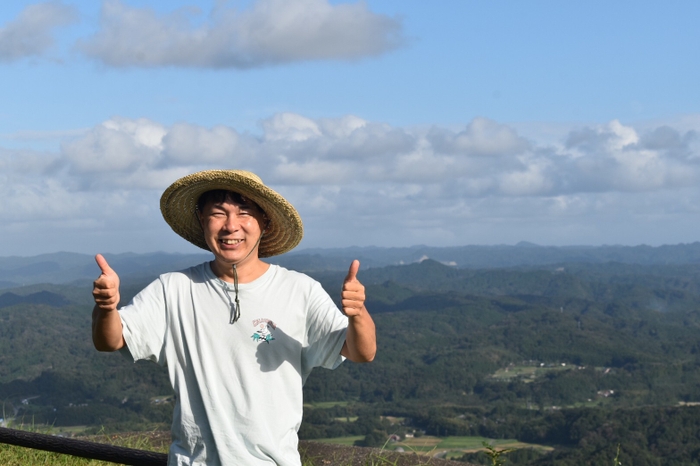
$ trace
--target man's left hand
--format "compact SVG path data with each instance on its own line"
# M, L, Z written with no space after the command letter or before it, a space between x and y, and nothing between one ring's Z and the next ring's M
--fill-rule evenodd
M358 316L365 312L365 288L356 277L359 270L360 264L359 260L354 260L351 264L347 275L344 281L341 294L342 312L350 318Z

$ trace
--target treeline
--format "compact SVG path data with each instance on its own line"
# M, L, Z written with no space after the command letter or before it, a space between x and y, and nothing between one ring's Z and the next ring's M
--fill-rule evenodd
M402 298L392 311L374 314L380 339L377 359L369 366L345 364L333 372L315 371L307 382L306 395L312 401L359 400L367 402L413 400L423 400L486 403L502 401L539 406L566 406L595 399L599 391L614 390L616 404L622 406L664 404L700 400L700 357L697 337L700 319L697 311L666 313L586 300L537 297L480 297L450 293L416 293L408 298ZM519 376L495 378L496 370L532 365L534 378Z
M536 466L553 464L567 466L580 466L594 464L611 464L615 455L622 464L632 464L636 466L656 466L697 464L700 459L700 407L650 407L623 409L579 408L560 410L536 410L516 409L506 404L499 404L488 408L445 406L424 407L402 404L378 405L361 408L357 406L338 406L326 409L307 408L300 433L301 438L317 438L365 435L358 445L381 446L391 434L402 436L408 432L442 437L449 436L479 436L496 439L515 438L523 442L554 446L552 453L545 453L534 449L507 454L508 464ZM480 454L467 454L461 459L473 463L492 464L486 455ZM388 416L403 419L402 423L391 423Z
M166 376L159 366L143 363L129 363L109 368L103 371L92 370L93 377L86 377L80 372L66 372L46 371L32 380L18 379L8 383L0 383L0 397L3 401L0 418L11 419L15 425L49 425L57 429L73 426L90 426L107 431L127 431L151 429L156 425L167 429L172 420L172 404L168 402L157 403L156 399L166 399L172 392Z
M631 409L572 409L532 415L520 412L515 415L496 416L496 420L506 422L494 422L480 430L485 434L502 434L527 442L558 446L552 453L528 458L523 461L518 459L518 455L509 455L508 459L511 464L576 466L594 464L610 464L616 455L621 463L639 466L667 466L697 464L700 459L700 407L647 407ZM427 416L428 429L450 429L449 419ZM465 455L465 460L474 461L474 455ZM619 457L616 451L619 444ZM461 429L453 427L456 432Z

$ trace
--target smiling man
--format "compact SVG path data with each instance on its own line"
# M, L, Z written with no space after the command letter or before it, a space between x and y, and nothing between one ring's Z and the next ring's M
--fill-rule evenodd
M161 210L166 221L179 236L214 254L213 260L182 271L164 274L139 293L129 304L119 310L119 278L100 254L95 257L102 273L94 283L93 342L99 351L119 350L135 360L148 359L167 367L176 397L172 428L173 440L169 453L168 465L300 465L297 433L302 419L302 385L314 367L335 368L346 358L359 363L373 360L376 350L375 326L365 306L364 288L357 279L359 261L352 262L341 291L342 313L318 283L307 276L260 260L292 250L303 237L302 221L293 206L252 173L239 170L216 170L195 173L174 182L161 197Z

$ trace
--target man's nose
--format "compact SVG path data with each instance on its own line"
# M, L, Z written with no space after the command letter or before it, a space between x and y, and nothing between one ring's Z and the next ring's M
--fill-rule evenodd
M236 215L230 215L228 216L227 217L226 222L224 226L225 227L227 231L235 231L239 229L240 225L240 218Z

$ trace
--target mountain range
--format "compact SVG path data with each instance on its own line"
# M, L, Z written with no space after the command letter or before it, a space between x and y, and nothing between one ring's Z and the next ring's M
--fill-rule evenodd
M634 246L543 246L522 242L515 245L442 247L418 246L401 248L359 247L320 249L301 249L279 256L270 258L270 262L292 269L308 272L333 271L345 271L353 259L360 259L362 271L371 268L416 263L429 258L458 269L479 269L560 264L600 264L614 262L625 264L654 265L700 264L700 242L653 247L644 245ZM0 257L0 289L40 283L63 284L82 281L93 281L99 271L92 255L66 252L59 252L28 257L18 256ZM124 253L120 254L104 254L111 266L122 276L137 280L156 276L167 271L178 270L210 259L210 255L204 252L185 254L156 252L147 254Z

